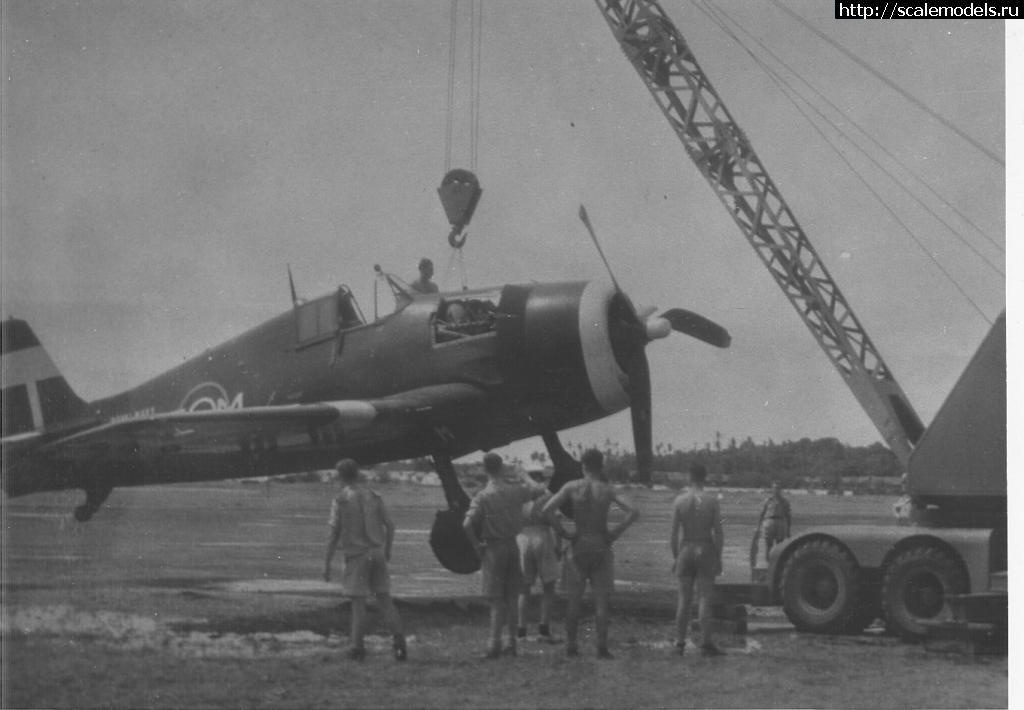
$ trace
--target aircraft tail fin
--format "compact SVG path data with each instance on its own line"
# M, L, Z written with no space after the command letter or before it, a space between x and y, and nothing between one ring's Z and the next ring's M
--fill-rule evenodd
M10 318L2 321L0 368L2 372L2 434L4 438L52 428L64 422L83 415L88 405L74 393L25 320Z

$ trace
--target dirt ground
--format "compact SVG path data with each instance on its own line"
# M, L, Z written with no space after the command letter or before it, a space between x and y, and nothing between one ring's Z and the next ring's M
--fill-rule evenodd
M362 664L346 661L348 611L335 586L317 581L322 568L327 504L333 489L327 484L252 486L221 484L118 490L93 521L83 526L67 520L77 495L61 494L3 501L3 707L972 707L1008 707L1007 658L969 658L902 644L873 628L861 636L833 638L796 634L776 609L752 609L748 635L719 637L729 653L722 659L703 659L691 649L682 659L672 654L672 598L667 544L670 491L630 491L644 518L617 543L617 594L612 627L613 661L594 659L589 619L585 626L582 657L566 659L563 645L527 640L517 658L482 661L487 613L477 598L479 576L458 577L439 568L425 541L434 512L443 502L440 490L409 485L383 486L398 527L392 581L410 637L410 659L401 665L392 660L383 634L369 637L370 657ZM798 528L826 522L888 523L890 499L791 496ZM726 581L745 582L747 550L758 510L758 494L726 491L722 500L727 532ZM555 629L561 631L561 608L557 609Z

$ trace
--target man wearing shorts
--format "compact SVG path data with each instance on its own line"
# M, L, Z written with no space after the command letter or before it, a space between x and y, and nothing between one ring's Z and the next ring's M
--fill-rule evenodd
M517 537L523 581L523 586L519 598L518 615L520 622L517 634L520 639L527 635L525 617L534 583L539 578L542 589L540 609L539 635L542 641L553 642L550 630L550 615L555 593L555 586L560 573L560 566L557 553L554 526L549 515L543 514L543 505L546 501L546 496L523 504L524 527ZM534 480L539 483L543 482L542 474L537 474Z
M695 463L690 468L690 489L676 498L673 504L673 523L670 543L674 561L674 570L679 586L676 620L677 632L676 650L680 655L684 654L686 637L695 590L699 596L699 616L702 639L701 650L704 656L717 656L723 654L711 641L711 604L715 578L722 570L723 535L718 500L704 491L707 472L703 464Z
M339 543L345 560L342 583L343 591L351 600L351 633L352 647L348 653L349 658L360 661L365 658L364 635L367 595L374 594L393 635L393 649L396 660L404 661L408 654L400 617L390 597L390 578L387 564L390 559L395 528L381 497L365 485L361 478L357 463L351 459L344 459L335 466L345 487L333 501L329 522L330 529L323 580L330 581L332 559Z
M773 481L770 493L763 506L760 514L758 526L764 543L765 557L767 563L770 559L770 552L775 544L785 539L789 536L792 518L790 504L783 495L779 481Z
M614 584L614 565L611 545L639 516L639 512L606 481L603 471L603 456L597 449L589 449L581 456L584 478L566 483L543 507L544 514L553 514L567 499L572 501L575 533L567 536L571 541L567 579L568 606L566 623L567 645L566 651L569 656L578 656L577 638L580 609L586 582L590 581L594 597L597 635L597 656L603 659L613 658L608 649L609 600ZM613 503L627 513L625 519L610 532L607 526L609 509ZM560 534L565 533L556 521Z
M517 482L504 481L504 466L500 455L489 453L483 458L484 468L489 478L488 484L473 497L463 523L467 537L480 556L482 573L482 593L490 602L490 646L484 658L496 659L502 654L501 641L502 629L508 624L509 640L505 653L514 656L517 652L516 632L518 625L517 599L523 585L516 537L523 527L523 504L545 495L546 488L525 478Z

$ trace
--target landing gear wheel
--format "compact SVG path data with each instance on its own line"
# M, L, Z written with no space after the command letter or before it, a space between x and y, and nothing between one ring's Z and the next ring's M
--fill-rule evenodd
M848 633L863 618L860 570L854 558L837 544L826 540L813 540L801 544L791 553L783 569L781 583L781 593L785 614L798 630L826 634Z
M463 528L464 511L450 509L437 512L428 541L439 562L447 569L458 574L470 574L480 569L481 563Z
M881 597L883 615L888 632L897 634L906 640L915 641L923 639L927 631L924 621L952 617L947 595L967 592L968 581L961 565L957 559L941 548L927 545L907 549L888 564L883 578Z
M84 523L90 520L94 513L98 511L104 501L108 498L112 491L112 487L104 486L85 489L86 499L81 505L75 507L74 514L76 521Z

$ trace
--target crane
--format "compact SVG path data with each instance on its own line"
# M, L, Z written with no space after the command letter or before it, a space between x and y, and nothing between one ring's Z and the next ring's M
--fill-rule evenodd
M656 0L594 0L615 37L689 155L906 470L910 493L921 508L912 526L820 526L801 531L774 548L765 578L771 602L780 602L796 629L824 633L857 633L880 615L889 630L908 639L921 639L930 633L967 635L1005 647L1007 635L1007 555L1005 438L1005 317L997 321L927 431L804 232L745 135L702 70L687 43Z
M821 259L745 135L706 76L677 28L656 0L594 0L620 46L657 103L689 155L887 443L906 471L914 447L925 427Z

